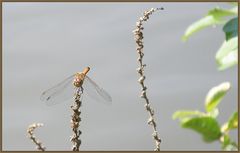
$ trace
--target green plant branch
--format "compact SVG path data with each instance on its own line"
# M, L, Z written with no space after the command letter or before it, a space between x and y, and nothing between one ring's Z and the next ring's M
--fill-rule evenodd
M163 8L152 8L149 10L144 12L143 16L139 18L139 20L140 21L136 22L136 28L133 32L135 37L135 39L137 46L136 50L139 56L138 59L139 64L139 68L137 68L137 72L139 73L140 77L138 81L140 84L142 88L141 97L142 98L145 100L145 108L149 115L148 124L152 126L153 130L153 134L152 134L154 141L155 139L156 147L154 151L160 151L160 146L161 140L157 131L157 127L156 122L154 118L154 111L150 104L149 100L147 96L147 88L145 84L144 85L144 81L146 77L144 74L144 68L146 65L147 64L143 64L143 55L144 57L143 49L144 45L143 44L143 34L142 30L144 29L143 24L143 22L148 20L150 15L154 12L158 10L163 10Z
M28 135L29 133L29 137L32 141L37 147L36 148L40 151L45 151L46 148L44 147L40 141L36 139L36 136L34 134L34 130L39 127L41 127L44 125L41 123L34 123L30 125L29 126L27 130Z
M218 141L221 143L222 147L223 150L230 151L236 151L238 147L237 143L236 143L232 140L231 139L229 135L230 130L237 129L238 127L238 113L237 111L233 113L230 117L227 122L220 127L219 123L216 118L218 115L218 107L217 107L222 100L226 94L230 89L231 86L229 82L224 82L209 90L205 100L205 108L206 112L201 112L197 110L196 111L186 110L182 110L176 111L173 115L173 119L179 119L180 123L183 128L186 128L191 129L201 134L205 142L209 142Z
M206 98L205 103L206 114L209 118L202 118L206 115L200 115L203 114L198 111L178 111L173 114L173 119L179 118L181 125L185 128L189 128L198 132L203 135L204 141L209 142L219 140L222 146L222 150L233 151L238 150L238 144L231 140L229 135L229 131L238 128L238 111L234 112L227 122L220 127L216 118L219 113L217 106L230 88L230 82L224 82L210 90ZM229 9L216 8L209 10L208 14L204 17L190 25L185 32L182 38L185 41L193 34L209 26L214 26L220 24L224 24L223 29L224 34L225 32L225 40L217 52L215 57L219 71L232 67L238 63L238 2L232 2L233 8ZM229 16L233 16L235 18L227 19L225 18ZM208 127L208 130L205 128ZM211 135L208 134L211 133Z

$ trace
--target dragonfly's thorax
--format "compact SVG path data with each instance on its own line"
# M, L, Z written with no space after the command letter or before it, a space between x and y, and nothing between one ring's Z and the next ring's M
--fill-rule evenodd
M85 76L85 74L83 73L76 73L75 77L73 81L73 85L76 87L78 87L78 88L82 86Z

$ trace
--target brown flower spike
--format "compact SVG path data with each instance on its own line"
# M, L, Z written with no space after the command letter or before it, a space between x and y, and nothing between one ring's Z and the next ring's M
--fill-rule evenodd
M33 132L34 132L35 129L39 127L41 127L44 125L41 123L34 123L30 125L29 126L27 130L28 134L29 134L29 138L33 141L34 144L36 144L38 150L41 151L45 151L46 148L45 148L39 140L37 140Z
M80 136L82 132L79 129L79 125L81 120L80 116L81 112L80 113L80 108L82 104L81 100L80 100L82 92L83 92L83 88L77 88L75 95L75 101L74 105L71 106L71 107L73 111L73 113L71 121L71 127L73 132L73 136L71 137L71 141L73 144L72 150L75 151L79 151L79 150L81 143Z
M146 85L144 83L144 79L145 81L146 77L144 74L144 68L146 65L147 64L143 64L143 55L144 57L143 48L144 48L143 41L143 32L142 32L144 28L143 26L143 22L148 20L150 15L154 12L158 10L163 10L163 8L152 8L149 10L144 12L143 16L139 18L139 20L140 21L136 22L136 28L133 32L135 37L135 39L137 46L136 50L139 56L137 60L139 63L139 68L137 68L137 71L140 75L140 77L138 81L140 84L142 88L141 97L142 98L145 100L145 108L149 115L149 118L147 123L152 126L153 130L153 132L152 136L156 143L156 149L155 147L154 151L160 151L160 146L161 140L158 134L155 120L154 119L154 112L153 108L151 108L149 100L146 93L147 89Z

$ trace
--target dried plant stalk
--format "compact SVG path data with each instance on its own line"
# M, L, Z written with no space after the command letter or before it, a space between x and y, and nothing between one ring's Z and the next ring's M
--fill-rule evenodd
M37 140L33 132L34 132L35 129L39 127L41 127L44 125L41 123L34 123L30 125L29 126L27 130L28 135L29 133L29 138L33 141L34 145L35 143L37 147L36 148L40 151L45 151L46 148L45 148L39 140Z
M80 136L82 132L79 129L79 125L81 120L80 115L81 113L80 108L82 104L81 100L80 99L83 92L83 88L77 88L75 95L75 102L71 107L71 108L73 111L73 113L71 121L71 127L73 132L73 136L71 137L71 141L73 144L72 150L75 151L79 151L79 150L81 143Z
M141 98L143 98L144 99L146 103L145 104L146 111L148 112L149 116L148 124L152 126L153 130L153 132L152 136L156 143L156 147L154 151L160 151L160 146L161 140L157 131L157 127L156 122L154 119L154 111L152 107L150 105L149 99L148 99L146 91L147 89L146 84L145 86L144 81L146 77L144 74L144 68L146 65L147 64L143 64L143 55L144 57L143 48L144 48L143 41L143 32L142 32L144 28L143 26L143 22L148 20L150 15L154 12L158 10L163 10L163 8L155 8L157 9L152 8L149 10L144 12L143 16L139 18L139 20L140 21L136 22L136 28L133 32L135 37L135 39L137 46L136 50L139 56L137 60L138 60L139 64L139 68L137 68L137 71L140 75L140 77L138 81L140 84L142 88L141 94Z

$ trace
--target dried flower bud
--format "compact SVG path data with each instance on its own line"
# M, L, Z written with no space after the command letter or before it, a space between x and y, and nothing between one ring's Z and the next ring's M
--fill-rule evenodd
M140 68L138 68L136 69L138 73L142 73L142 69Z
M152 124L153 122L153 117L150 117L148 120L148 124Z
M145 98L146 96L146 91L142 91L141 94L141 98Z
M154 131L152 135L155 139L158 139L158 135L157 131Z
M151 107L150 110L149 110L151 115L154 115L154 111Z
M143 81L144 81L146 77L145 76L141 76L138 81L138 82L143 83Z
M146 110L150 110L150 105L149 104L145 104L145 106Z

